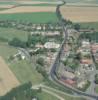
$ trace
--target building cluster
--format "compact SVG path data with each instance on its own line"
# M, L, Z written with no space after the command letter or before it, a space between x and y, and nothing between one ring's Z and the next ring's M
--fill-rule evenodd
M92 53L94 57L96 63L98 60L98 43L92 43L91 46Z
M91 52L92 49L90 48L93 47L94 49L94 45L92 46L90 42L88 41L90 40L81 40L81 45L77 48L76 55L77 53L79 58L80 58L78 62L80 64L75 64L74 67L77 66L79 66L75 68L77 69L72 69L70 66L72 65L73 66L75 60L74 60L72 56L74 56L72 52L71 50L70 52L70 48L67 44L64 49L64 50L66 53L67 54L62 56L65 56L62 58L66 57L64 58L68 60L65 60L68 62L66 62L67 64L66 65L62 64L61 63L61 67L60 67L58 72L59 74L60 79L64 84L68 84L70 86L74 87L78 89L84 89L86 85L87 85L90 78L90 76L92 72L94 69L92 57ZM68 57L71 53L71 57L69 59Z

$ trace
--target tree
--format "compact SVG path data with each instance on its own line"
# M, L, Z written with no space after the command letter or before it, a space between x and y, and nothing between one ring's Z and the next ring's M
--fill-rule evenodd
M95 77L95 83L98 84L98 74L96 74Z
M32 38L31 34L28 34L27 46L30 47L32 43Z
M17 38L13 38L13 40L9 41L8 44L12 46L24 48L26 48L26 43L22 41Z
M79 31L80 29L80 25L79 24L75 24L74 27L75 30Z
M42 59L41 57L37 59L37 64L42 65L40 66L44 66L45 63L43 57Z

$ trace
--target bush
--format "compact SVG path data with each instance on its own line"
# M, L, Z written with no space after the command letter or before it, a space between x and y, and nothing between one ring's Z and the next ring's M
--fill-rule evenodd
M96 74L95 77L95 83L98 84L98 74Z
M44 66L45 63L43 58L39 57L41 58L38 58L36 62L38 62L36 63L42 66Z
M1 97L0 100L30 100L35 97L36 97L36 96L38 92L41 92L41 89L40 91L38 90L34 90L33 91L31 82L24 84L20 86L13 89L4 96Z
M26 48L26 43L16 38L12 39L14 40L8 42L9 45L16 47Z
M77 88L80 90L84 92L87 90L91 83L89 82L91 81L87 81L87 82L83 88Z

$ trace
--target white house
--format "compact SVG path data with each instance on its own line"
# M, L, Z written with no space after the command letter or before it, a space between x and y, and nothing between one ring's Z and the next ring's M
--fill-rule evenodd
M54 42L46 42L44 45L45 48L50 49L58 49L60 46L61 45Z

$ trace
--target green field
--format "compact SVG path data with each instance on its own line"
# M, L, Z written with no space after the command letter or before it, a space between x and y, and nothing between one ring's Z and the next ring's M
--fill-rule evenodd
M25 82L31 81L33 85L34 84L37 84L41 82L42 82L43 79L41 75L37 73L35 69L33 68L36 66L32 65L31 64L28 60L15 61L11 62L8 61L9 56L13 55L17 53L18 49L17 49L13 47L11 47L4 43L0 43L0 56L2 56L5 60L6 62L9 66L12 71L16 76L18 80L22 83L27 83Z
M64 98L66 99L64 100L87 100L81 97L77 97L69 96L67 94L63 94L59 92L52 89L48 89L48 90L53 92ZM45 89L47 89L46 87Z
M81 26L81 28L93 28L98 31L98 22L90 22L88 23L79 23Z
M95 90L98 95L98 86L96 86Z
M40 99L41 100L60 100L55 97L51 95L44 92L40 93L37 94L37 95Z
M28 32L20 30L19 30L12 28L1 28L0 26L0 38L3 38L8 40L9 41L13 39L13 38L17 38L23 41L26 41L27 39Z
M8 59L9 57L17 53L18 49L13 47L7 46L9 45L5 42L6 43L0 42L0 56L2 56L4 58L6 62L9 66L12 71L20 82L23 83L30 81L34 84L36 84L42 82L43 79L41 75L37 73L35 69L34 70L35 65L30 65L32 64L28 62L30 61L26 60L17 61L9 62ZM27 39L27 35L28 33L24 31L20 30L18 30L10 28L0 28L0 38L4 38L10 40L11 40L16 37L17 38L23 41L26 41Z
M18 14L20 13L14 14L0 14L0 20L14 20L27 22L40 23L54 22L57 22L58 20L56 15L55 12L37 12L39 13L35 12L37 13L22 13Z
M34 70L35 65L31 65L31 63L27 60L16 61L10 62L8 60L9 57L17 53L18 49L17 48L8 46L9 45L5 42L6 43L0 42L0 56L2 56L5 60L6 62L9 66L12 71L20 82L23 83L30 81L34 84L36 84L42 82L43 79L41 75L37 73L35 69ZM24 31L11 28L0 28L0 38L3 38L9 40L9 41L13 39L13 38L17 38L23 41L26 41L27 39L27 35L28 33Z
M22 4L19 6L57 6L57 4L52 4L46 3L42 3L40 4Z
M0 8L0 11L8 9L6 8Z
M20 4L14 1L6 1L6 2L2 0L2 2L0 2L0 5L13 5Z

